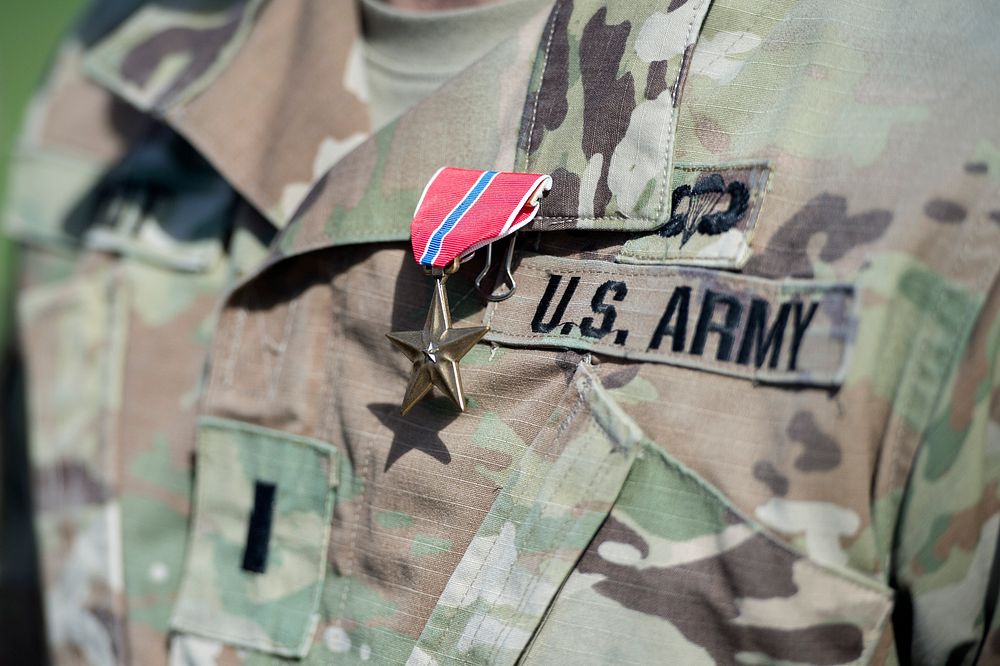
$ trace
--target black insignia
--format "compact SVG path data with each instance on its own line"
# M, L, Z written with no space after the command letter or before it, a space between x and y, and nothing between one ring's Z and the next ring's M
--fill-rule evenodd
M564 320L565 313L572 300L580 282L580 276L570 277L561 297L549 318L549 322L544 321L550 310L552 301L562 281L562 275L551 274L547 286L536 308L531 324L532 331L536 333L548 334L559 327L559 335L569 335L576 326L584 337L598 340L614 332L614 345L624 345L628 338L628 330L613 328L618 315L614 305L605 301L610 296L611 301L622 302L628 294L628 288L625 282L610 280L605 282L598 287L591 300L591 309L594 315L602 315L601 326L595 326L595 316L584 316L579 323Z
M716 361L760 368L779 369L779 359L786 359L785 371L796 372L801 343L817 311L819 303L798 301L780 303L777 308L762 297L740 298L737 293L727 293L706 287L700 303L692 303L693 285L681 284L675 287L645 349L650 352L666 351L665 338L670 338L669 351L700 357L706 354L711 335L717 336L713 357ZM625 280L609 280L598 286L590 301L590 312L602 316L600 326L595 326L595 316L585 316L577 322L566 316L576 301L575 296L581 281L580 276L570 276L554 308L553 302L563 281L563 275L553 272L535 310L531 323L532 333L567 336L578 328L582 337L598 341L614 332L613 345L624 346L629 342L629 329L614 329L619 314L614 302L622 303L630 292ZM788 339L788 352L781 356Z
M487 316L491 329L485 339L517 347L572 349L636 361L648 361L713 372L760 382L831 387L842 384L858 326L854 284L792 279L772 280L708 269L617 265L603 261L567 259L526 253L518 267L519 297L493 305Z
M257 480L255 484L254 491L254 501L248 524L247 537L242 565L243 570L254 573L264 573L266 569L268 553L272 527L276 489L275 484Z
M671 237L681 234L681 248L696 233L711 235L721 234L734 227L748 211L750 196L747 186L739 180L733 180L726 184L723 176L717 173L701 175L693 186L687 184L681 185L673 190L671 208L673 212L669 220L657 233L663 237ZM722 210L718 209L727 202L728 206ZM681 206L686 199L687 205Z

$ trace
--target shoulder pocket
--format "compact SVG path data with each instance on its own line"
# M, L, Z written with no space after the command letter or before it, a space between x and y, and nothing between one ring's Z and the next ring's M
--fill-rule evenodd
M203 419L199 428L195 510L185 575L172 624L174 629L216 639L232 645L287 656L305 656L319 617L317 609L325 574L330 521L337 482L337 450L323 442L223 419Z
M715 663L773 663L866 664L877 644L893 603L889 589L852 571L818 563L768 532L734 507L721 492L652 443L620 408L585 364L578 367L574 398L563 405L532 447L511 476L446 587L408 663L534 664Z
M528 101L522 123L517 163L524 171L552 174L553 186L531 226L538 231L569 228L623 231L650 231L664 225L670 217L669 181L672 170L678 106L691 53L711 4L710 0L692 0L667 6L660 2L634 0L609 10L606 2L587 0L572 2L561 0L553 7L528 88Z

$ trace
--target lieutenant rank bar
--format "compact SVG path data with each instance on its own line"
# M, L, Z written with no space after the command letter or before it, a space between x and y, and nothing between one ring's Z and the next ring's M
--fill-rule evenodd
M837 387L843 380L850 351L856 336L857 312L854 288L851 284L792 279L772 280L710 270L674 267L641 267L531 255L523 257L516 271L517 293L507 301L489 305L486 322L491 328L485 339L510 346L566 348L625 358L674 365L771 383Z

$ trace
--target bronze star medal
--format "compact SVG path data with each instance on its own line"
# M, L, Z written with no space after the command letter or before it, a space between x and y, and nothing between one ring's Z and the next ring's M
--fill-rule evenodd
M411 242L414 260L435 280L433 298L422 330L387 333L388 340L413 364L400 413L406 414L435 387L448 396L459 410L465 411L465 400L459 365L460 361L490 330L485 326L453 328L445 286L449 276L457 271L462 261L470 257L479 248L487 247L487 266L475 281L478 288L489 267L490 244L515 232L533 219L537 213L540 199L551 187L552 180L548 175L462 169L446 166L434 174L420 198L411 225ZM504 263L509 290L499 296L487 295L488 300L501 300L510 296L515 288L510 268L513 245L512 240Z
M445 285L448 274L436 268L431 274L436 278L432 300L426 319L423 330L392 332L387 334L388 339L412 362L411 377L402 403L401 414L406 415L434 386L447 395L458 408L464 411L465 403L459 366L460 361L490 329L484 326L453 328Z

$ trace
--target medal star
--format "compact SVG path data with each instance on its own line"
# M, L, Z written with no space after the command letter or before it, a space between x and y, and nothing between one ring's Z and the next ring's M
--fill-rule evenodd
M465 403L459 367L459 362L488 331L488 327L474 327L452 328L448 302L443 280L439 279L435 283L435 288L431 305L422 331L405 331L388 333L387 338L413 363L411 377L402 403L401 414L406 414L435 387L447 395L460 410L464 411Z

